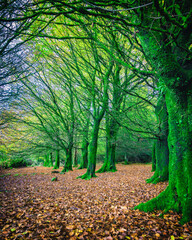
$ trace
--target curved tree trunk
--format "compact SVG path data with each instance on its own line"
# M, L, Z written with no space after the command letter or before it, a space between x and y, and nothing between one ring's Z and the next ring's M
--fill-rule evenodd
M168 171L169 165L169 159L168 138L168 116L167 109L164 97L162 96L161 96L158 101L157 106L155 112L159 123L160 135L158 139L155 142L153 149L153 161L155 161L155 171L154 175L150 178L146 180L148 184L149 183L152 183L157 184L155 183L166 181L168 180L169 170Z

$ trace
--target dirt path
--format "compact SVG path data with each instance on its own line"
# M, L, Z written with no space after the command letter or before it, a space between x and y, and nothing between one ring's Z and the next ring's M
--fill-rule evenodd
M2 230L0 232L0 239L104 239L108 240L115 239L192 239L192 222L181 226L178 222L180 218L176 213L170 212L160 217L160 212L146 213L132 210L132 208L141 202L146 201L156 196L167 187L167 183L159 183L155 185L145 183L145 179L149 178L152 174L150 165L125 165L117 164L118 171L114 173L107 173L97 174L98 177L88 181L80 179L76 179L76 177L83 174L87 170L74 170L63 175L54 173L51 173L52 168L38 167L34 167L6 170L1 173L0 182L0 226ZM52 181L50 180L57 175L58 181Z

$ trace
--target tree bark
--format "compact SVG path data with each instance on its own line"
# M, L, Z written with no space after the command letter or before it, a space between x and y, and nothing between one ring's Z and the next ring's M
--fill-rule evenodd
M83 138L82 149L81 148L82 153L80 165L78 169L80 169L87 168L88 164L88 149L89 143L87 139L87 136L84 140Z
M44 157L44 167L50 167L50 163L49 154L46 154Z
M88 148L89 144L88 137L89 130L90 118L90 114L88 113L87 115L86 124L84 128L83 129L83 136L81 150L82 151L80 165L78 169L80 169L87 168L88 164ZM90 110L90 104L89 102L88 107Z
M54 165L54 169L59 169L60 165L60 154L59 150L57 150L56 155L55 164Z
M153 173L156 169L156 143L154 140L152 151L152 171Z
M49 157L50 167L53 167L53 157L52 152L50 152Z
M192 88L191 69L184 65L180 65L173 53L171 48L164 45L162 36L157 34L155 39L150 32L141 34L141 43L144 49L154 68L156 68L159 78L163 81L167 88L165 94L166 103L168 112L169 136L168 135L169 157L169 186L159 195L146 203L142 203L135 208L146 211L151 211L155 209L169 210L171 209L183 214L181 222L182 224L192 219L192 174L191 176L192 168L192 115ZM160 39L161 47L157 47L157 39Z
M90 140L88 151L89 149L88 162L87 172L83 175L78 178L80 178L88 180L92 178L92 177L96 177L95 173L96 163L97 145L98 139L99 127L101 119L100 118L96 118L94 121L93 127L91 135L91 142Z
M66 172L74 170L72 168L72 147L73 149L72 145L70 145L66 148L65 153L66 151L66 158L63 170L62 169L61 173L65 173Z
M77 167L78 163L78 160L77 149L75 149L74 158L74 164L73 162L74 167Z
M110 124L108 123L108 119L106 116L106 153L104 162L101 168L97 171L98 173L107 172L113 172L117 171L115 163L116 161L115 157L116 149L116 137L118 129L118 127L116 121L113 119L112 118Z
M148 183L152 183L157 184L155 183L166 181L168 180L169 170L168 171L169 165L169 159L168 138L168 116L167 109L165 101L164 96L160 96L155 111L159 126L159 138L155 141L153 151L153 161L155 161L155 171L154 175L150 178L145 181Z
M183 214L181 223L184 223L192 219L192 178L191 174L192 170L192 141L191 137L192 131L192 118L191 114L192 106L191 104L192 100L192 87L185 96L186 98L182 100L178 98L178 95L174 93L174 91L169 90L166 95L166 99L169 116L169 135L168 139L169 147L169 186L160 195L146 203L142 203L135 208L146 211L151 211L155 209L170 210L170 209L174 210Z

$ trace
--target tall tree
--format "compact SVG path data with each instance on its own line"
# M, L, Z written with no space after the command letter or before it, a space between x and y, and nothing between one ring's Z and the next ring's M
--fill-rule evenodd
M164 96L160 94L155 111L158 120L159 128L159 137L155 140L153 148L153 149L152 170L156 172L154 174L151 178L147 179L148 184L149 183L157 183L161 181L165 181L168 180L169 170L169 158L168 137L168 116L167 109L165 101Z

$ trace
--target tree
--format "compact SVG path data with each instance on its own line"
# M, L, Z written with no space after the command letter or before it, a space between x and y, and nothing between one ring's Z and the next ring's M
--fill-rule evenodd
M89 143L88 163L87 172L83 175L78 178L87 179L97 176L95 175L96 161L97 145L99 129L100 123L105 113L107 107L108 97L108 85L109 79L113 66L114 62L109 59L109 63L107 66L106 61L101 60L101 57L98 52L94 47L94 43L93 42L91 47L94 59L94 64L95 64L91 78L91 85L92 103L91 108L92 106L92 122L91 139ZM105 74L101 68L101 63L103 68L105 63L106 65L106 70ZM98 95L101 100L102 100L101 105L98 105L97 100L98 102ZM97 83L96 80L97 78L100 82L100 87ZM98 92L99 86L102 92Z
M56 157L54 167L54 169L59 169L60 165L60 157L59 150L57 150L56 153Z
M155 111L158 120L159 126L159 137L155 140L153 148L153 149L152 170L156 172L154 174L151 178L147 179L147 183L157 183L161 181L165 181L168 180L169 170L168 168L169 164L169 159L168 138L168 116L167 109L164 97L160 95L157 104Z
M35 128L48 138L48 145L45 144L45 148L58 151L62 149L66 152L66 158L64 167L63 172L67 171L72 170L72 157L73 139L75 119L74 110L74 97L75 91L71 84L69 76L66 73L65 76L61 75L63 73L57 70L57 73L53 71L53 69L49 68L45 71L40 68L36 69L35 70L36 79L32 78L25 79L23 83L28 90L28 93L30 97L30 102L28 97L22 98L25 105L25 108L29 109L29 113L34 116L33 122L29 119L24 123ZM55 167L58 167L59 163L57 158ZM61 81L63 76L67 81ZM50 82L50 78L52 78L52 82ZM62 96L60 95L66 93ZM64 105L65 103L64 107L60 107Z

